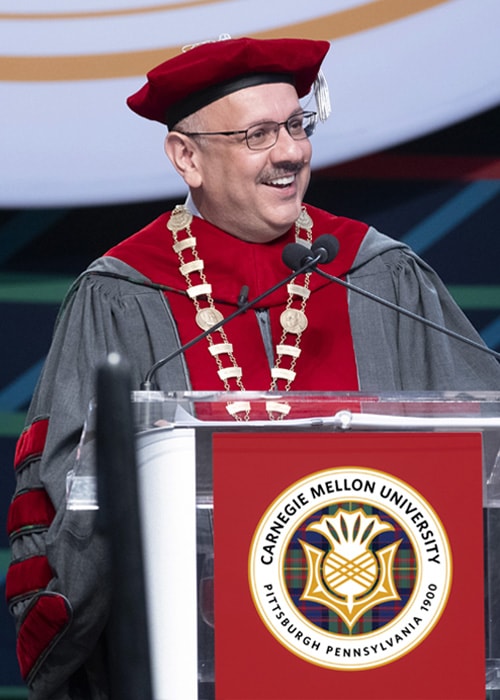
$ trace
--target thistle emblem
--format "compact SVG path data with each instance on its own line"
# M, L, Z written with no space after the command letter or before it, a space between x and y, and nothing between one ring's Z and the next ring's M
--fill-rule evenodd
M339 508L335 515L325 515L319 520L310 524L307 528L324 536L331 546L328 553L304 541L300 541L307 563L307 578L301 599L322 604L339 615L350 631L365 612L384 602L400 599L393 577L393 564L401 539L374 552L370 548L373 539L382 532L395 530L391 524L383 521L376 515L367 515L361 507L351 512Z

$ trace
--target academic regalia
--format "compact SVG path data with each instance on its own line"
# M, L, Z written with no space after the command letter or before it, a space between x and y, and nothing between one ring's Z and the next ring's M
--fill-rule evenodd
M58 317L53 342L16 451L17 490L9 516L13 558L7 581L7 595L18 625L18 654L23 674L32 689L30 698L108 698L100 648L111 594L105 542L94 531L92 514L65 510L66 473L74 466L81 429L94 391L95 371L111 351L118 352L131 366L133 386L138 389L152 365L201 332L195 321L193 301L185 296L186 286L167 226L170 214L164 214L136 235L113 248L79 277L69 292ZM305 309L309 324L302 337L292 390L360 391L364 392L500 390L500 367L496 359L313 274L310 279L311 296ZM473 339L480 340L435 273L406 246L361 223L306 207L313 220L313 239L324 232L336 235L340 244L338 256L323 269ZM241 287L248 286L250 300L275 284L289 273L280 256L285 244L294 240L293 228L281 238L263 246L242 241L195 217L191 226L217 308L226 315L236 309ZM271 354L280 334L279 316L288 297L286 287L230 323L226 330L243 371L245 389L269 389ZM205 340L158 370L155 379L161 390L223 389ZM175 291L162 291L150 283L165 285Z

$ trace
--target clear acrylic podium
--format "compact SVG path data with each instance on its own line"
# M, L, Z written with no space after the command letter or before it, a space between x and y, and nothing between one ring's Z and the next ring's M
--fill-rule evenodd
M229 697L226 684L223 696L219 693L216 645L218 611L214 612L214 590L217 586L217 565L214 572L213 528L218 516L214 501L212 461L214 436L231 436L231 445L240 438L245 446L253 436L293 436L294 441L342 434L343 445L356 436L384 435L451 435L479 435L481 454L478 470L482 493L483 536L476 545L484 550L484 649L470 648L470 654L484 657L486 665L480 697L500 697L500 395L492 392L371 395L356 393L291 393L279 396L249 392L235 394L198 392L167 394L160 392L133 392L132 399L136 428L136 441L143 533L154 692L155 700L206 700ZM80 446L78 462L68 478L67 507L73 510L98 509L93 451L95 406L91 406ZM250 409L248 420L236 421L226 409L235 402L244 402ZM282 419L269 420L269 408L277 417L276 402L291 409ZM461 479L452 465L443 464L443 470L449 468L446 479ZM239 481L236 464L232 487L236 499ZM455 557L461 543L451 543L450 550ZM464 503L456 503L457 514L464 513ZM277 457L275 469L286 469ZM468 671L461 667L454 670L459 675ZM285 652L278 642L280 660ZM376 516L367 516L373 526ZM332 531L333 515L327 524ZM407 658L420 652L408 651Z

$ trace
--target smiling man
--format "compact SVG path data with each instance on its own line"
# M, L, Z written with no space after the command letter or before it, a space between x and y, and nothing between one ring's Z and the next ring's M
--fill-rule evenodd
M300 106L295 88L289 83L259 85L235 92L202 109L193 120L187 118L173 128L166 140L166 153L191 190L193 202L204 219L233 235L249 242L266 243L286 233L298 217L310 177L311 144L307 136L313 130L316 117L314 112L304 112ZM190 120L199 125L199 131L191 130Z
M111 352L118 352L130 365L133 384L137 389L153 365L237 309L243 298L255 299L289 275L281 256L286 244L298 242L310 247L321 234L332 233L339 241L338 255L323 269L479 342L479 338L433 271L409 249L367 225L304 204L311 168L311 137L318 121L327 118L328 108L320 66L329 48L328 42L303 39L258 40L246 38L216 41L194 46L150 71L146 84L127 102L137 114L167 125L166 154L186 185L187 199L96 260L74 283L59 315L53 341L16 453L17 487L8 519L13 554L7 582L7 598L17 622L19 663L33 700L109 698L104 653L110 593L107 547L88 519L65 509L66 475L74 466L81 431L95 387L95 372ZM160 368L154 377L161 390L251 390L285 392L293 390L388 392L400 391L500 389L500 370L496 359L309 272L301 275ZM257 415L248 401L230 403L226 409L235 420L248 420ZM290 401L270 401L269 418L295 416Z

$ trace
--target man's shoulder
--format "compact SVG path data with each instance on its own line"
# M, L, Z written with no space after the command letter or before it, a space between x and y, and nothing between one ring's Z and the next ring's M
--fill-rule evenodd
M103 256L109 256L121 259L136 255L145 249L151 250L152 248L156 248L160 249L164 247L164 243L163 236L165 232L166 223L170 215L170 212L165 212L155 219L133 234L124 239L119 243L107 251Z
M347 217L334 215L327 211L308 205L307 210L312 218L319 233L331 233L338 239L341 247L350 249L352 256L352 271L363 269L368 265L371 274L378 265L381 270L401 266L402 261L417 261L422 267L427 267L424 262L420 260L406 244L382 233L372 226L364 222Z
M171 212L165 212L136 233L121 242L106 252L102 257L103 259L110 258L119 261L138 273L151 280L169 284L171 275L177 272L178 262L176 265L171 253L171 248L166 227Z
M346 217L338 216L321 209L307 205L306 208L313 221L314 227L314 237L324 234L330 234L337 239L339 246L339 251L336 257L336 263L341 269L343 274L349 270L358 256L359 252L363 245L364 240L370 228L366 223Z

